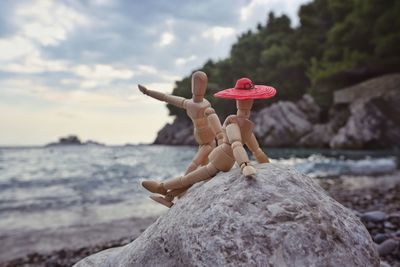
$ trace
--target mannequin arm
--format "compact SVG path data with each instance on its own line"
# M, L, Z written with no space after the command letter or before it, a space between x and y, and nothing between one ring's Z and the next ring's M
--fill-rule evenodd
M246 144L255 157L258 163L269 163L269 159L268 157L259 146L259 145L255 136L254 133L253 133L250 138Z
M205 114L213 132L215 135L217 139L217 145L219 145L223 143L224 134L222 130L221 124L219 119L213 108L210 107L205 110Z
M236 161L239 165L241 169L243 175L247 176L245 177L250 177L255 175L256 174L256 170L250 165L250 161L246 152L243 146L241 138L241 133L238 124L234 123L231 123L226 126L226 132L227 136L232 148L234 157Z
M185 102L186 98L171 95L165 94L161 92L156 91L147 89L147 88L141 85L138 85L139 90L144 94L161 101L166 102L169 104L176 106L180 108L186 108Z

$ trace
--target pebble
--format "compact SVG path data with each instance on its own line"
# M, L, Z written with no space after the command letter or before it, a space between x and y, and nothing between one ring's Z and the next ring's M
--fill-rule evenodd
M390 229L391 230L396 229L396 226L394 225L390 222L386 221L385 223L384 221L384 226L386 229Z
M377 250L378 250L380 256L384 256L389 254L393 251L399 246L399 242L393 239L387 239L382 243L377 246Z
M395 224L400 225L400 212L395 212L397 213L393 213L389 215L388 219L391 223Z
M374 222L376 223L385 221L387 218L388 217L386 213L381 211L372 211L370 212L365 212L365 213L361 215L361 220L369 222Z
M384 261L381 261L380 263L380 267L390 267L392 266L388 263Z
M373 238L374 242L378 244L382 243L383 242L392 236L391 234L386 234L388 233L382 234L384 233L380 233L376 234Z

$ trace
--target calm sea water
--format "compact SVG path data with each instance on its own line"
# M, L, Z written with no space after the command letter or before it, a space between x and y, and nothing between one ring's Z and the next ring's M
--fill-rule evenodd
M140 187L140 181L144 179L162 180L180 175L186 168L197 150L193 147L148 146L103 147L98 146L71 146L65 147L19 148L0 148L0 234L16 230L32 230L98 223L127 218L134 216L144 217L158 215L166 209L152 202L148 197L148 193ZM292 166L314 177L336 176L344 174L357 175L372 175L391 172L397 168L398 155L392 152L384 152L352 151L348 152L327 150L269 149L268 153L273 161Z

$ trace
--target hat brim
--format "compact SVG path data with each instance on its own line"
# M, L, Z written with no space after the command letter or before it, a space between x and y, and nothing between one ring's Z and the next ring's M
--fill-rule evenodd
M276 93L276 89L270 86L260 85L256 85L255 84L254 89L239 89L231 88L215 93L214 96L219 98L230 99L242 100L255 99L263 99L272 98Z

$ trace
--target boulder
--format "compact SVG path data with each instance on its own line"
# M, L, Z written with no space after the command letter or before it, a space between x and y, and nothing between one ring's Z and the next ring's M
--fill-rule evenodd
M302 137L299 141L299 145L303 147L309 147L318 148L329 147L330 143L332 139L337 133L340 128L347 122L349 115L349 111L346 107L339 108L332 108L330 112L331 118L328 122L321 124L314 124L312 130Z
M359 96L349 105L350 113L350 117L346 123L330 141L330 147L335 148L358 149L373 148L387 148L400 147L400 78L400 74L392 74L369 80L347 89L344 89L338 92L335 98L340 100L345 98L341 95L349 94L354 91L353 94ZM372 94L358 95L363 89L366 92L375 92Z
M272 147L293 146L297 146L300 138L312 131L314 122L316 121L319 115L319 109L311 97L306 95L296 103L287 101L281 101L263 109L255 115L253 119L255 124L254 133L263 145Z
M168 123L159 131L155 140L154 144L177 145L195 145L197 144L194 138L193 131L193 126L192 122L188 119L176 117L172 124Z
M258 266L379 266L379 256L368 232L358 218L349 210L328 196L322 188L311 178L291 168L276 164L256 165L258 172L254 179L245 179L237 168L225 173L221 173L205 183L195 184L167 213L162 216L135 240L126 246L110 249L90 256L77 263L75 267L105 266Z
M312 96L305 94L296 104L299 109L305 114L310 122L315 123L319 121L319 118L321 111L320 107L317 105Z

